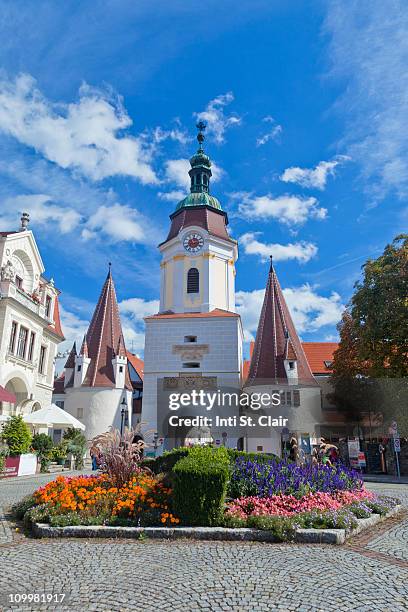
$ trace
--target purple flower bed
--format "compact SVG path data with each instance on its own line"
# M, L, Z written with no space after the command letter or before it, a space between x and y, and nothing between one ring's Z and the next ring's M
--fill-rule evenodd
M323 492L332 493L339 490L350 490L361 489L363 482L359 473L340 464L334 466L320 465L311 465L299 466L294 463L280 462L261 463L243 458L238 458L233 468L229 489L229 497L236 498L251 496L268 497L281 493L286 495L290 494L301 497L310 492Z

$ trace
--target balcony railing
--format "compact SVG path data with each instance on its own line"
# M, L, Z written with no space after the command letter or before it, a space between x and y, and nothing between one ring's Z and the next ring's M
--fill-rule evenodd
M12 298L14 299L49 323L53 322L51 318L46 316L45 311L45 306L34 299L27 293L18 287L11 281L4 281L0 283L1 295L2 298Z

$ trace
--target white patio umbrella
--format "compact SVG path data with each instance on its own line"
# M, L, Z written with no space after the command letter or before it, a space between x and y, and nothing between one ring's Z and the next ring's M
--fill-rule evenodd
M50 428L59 429L70 427L77 429L85 430L85 426L78 420L70 414L56 405L57 404L51 404L51 405L29 414L23 416L24 422L34 425L43 425Z

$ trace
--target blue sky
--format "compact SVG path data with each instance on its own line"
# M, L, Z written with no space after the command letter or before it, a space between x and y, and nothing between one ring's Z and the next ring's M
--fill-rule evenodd
M47 270L62 291L63 324L68 341L83 334L106 275L108 260L112 263L128 346L140 354L143 348L143 316L157 311L159 256L156 246L166 235L169 215L187 188L187 161L195 149L195 123L198 116L208 120L206 150L214 162L212 189L229 215L231 233L241 243L237 272L238 303L248 339L255 333L266 278L268 253L274 253L276 268L301 337L306 340L330 340L336 337L335 327L365 260L380 255L386 243L406 228L408 179L407 98L408 8L405 2L288 2L268 0L205 2L64 1L2 2L0 10L0 229L13 229L22 210L28 210Z

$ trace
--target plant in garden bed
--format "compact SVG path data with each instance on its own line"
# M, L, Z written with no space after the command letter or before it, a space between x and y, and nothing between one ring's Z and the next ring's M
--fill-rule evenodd
M179 460L173 469L174 491L174 509L184 525L195 526L205 526L218 525L222 518L222 511L225 499L229 474L229 460L227 451L223 447L216 449L209 447L193 447L187 456Z
M130 430L126 429L122 435L116 428L110 431L94 438L92 444L100 450L101 454L101 461L100 468L102 472L107 474L112 482L119 488L129 482L134 475L142 471L141 464L143 457L143 452L146 445L140 437L141 423L135 428ZM146 472L148 468L144 468Z
M36 453L39 461L40 461L40 468L41 472L47 472L48 470L51 459L50 454L53 444L51 437L44 433L33 435L31 445Z
M63 436L63 443L66 444L67 453L73 455L75 462L75 469L82 469L84 465L84 457L86 450L87 446L87 442L85 437L80 430L73 428L68 428L65 432Z
M269 497L275 494L292 494L299 498L310 492L332 492L342 490L354 490L362 488L361 476L355 471L338 464L334 466L309 464L301 466L284 461L277 464L274 460L265 463L243 457L237 459L233 468L228 492L230 497L235 498L249 496Z
M36 512L36 508L41 508L42 519L55 526L76 525L109 524L113 521L121 519L126 520L129 524L145 526L152 525L173 525L178 523L179 519L172 514L170 506L170 490L156 477L144 473L140 473L122 487L115 486L106 474L94 476L81 476L69 478L60 476L34 493L33 498L38 506L29 509L26 513L27 520L31 520L32 514Z
M11 416L3 426L0 437L5 441L8 447L9 453L12 456L17 456L23 454L28 453L30 448L32 437L29 427L24 421L22 415Z

